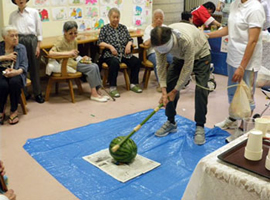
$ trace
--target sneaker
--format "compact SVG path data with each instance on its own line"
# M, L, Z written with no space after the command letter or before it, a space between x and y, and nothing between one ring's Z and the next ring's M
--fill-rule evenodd
M96 97L92 96L91 95L90 100L91 100L99 102L107 102L107 99L101 96Z
M170 133L175 133L177 130L177 124L173 124L169 121L166 121L162 126L155 134L157 137L163 137L169 134Z
M233 121L228 118L225 119L225 120L221 122L214 125L214 127L218 127L222 129L222 130L229 129L236 129L238 127L238 123L236 119L236 121Z
M194 139L194 143L198 145L203 145L205 142L205 131L203 127L199 126L198 127L197 125L195 134Z
M132 87L131 90L132 91L136 93L142 93L142 89L138 86L136 85Z
M226 142L228 142L228 143L243 135L244 133L241 129L237 128L233 134L230 134L232 135L226 138Z
M116 97L120 97L120 96L119 92L115 89L115 90L110 91L110 95L113 97L118 98Z

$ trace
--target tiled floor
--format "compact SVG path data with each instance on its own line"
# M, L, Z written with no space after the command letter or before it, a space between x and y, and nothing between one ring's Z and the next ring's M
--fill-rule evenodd
M73 105L70 101L68 90L61 90L59 95L52 94L49 102L43 104L39 104L30 99L27 104L28 112L27 116L20 113L20 121L17 125L11 126L6 122L5 125L0 127L1 137L1 153L0 157L5 163L7 175L9 176L10 188L14 189L17 195L17 200L73 200L77 198L59 183L33 159L27 154L23 147L27 139L56 133L65 130L71 129L89 124L98 122L151 108L156 108L161 94L156 92L156 84L153 72L152 74L148 89L144 90L142 94L136 94L131 91L126 91L124 87L123 75L119 73L118 82L121 97L115 101L110 101L106 103L98 103L89 100L89 87L87 83L83 84L85 93L81 97L75 89L75 97L77 102ZM226 91L226 86L227 76L215 75L217 86L216 90L209 95L207 120L206 127L212 127L216 123L224 119L228 113L228 107ZM194 116L194 83L191 83L186 89L181 92L181 98L179 102L177 110L178 114L192 120ZM255 95L257 107L254 113L260 113L265 107L266 99L258 88ZM142 79L143 72L139 73ZM270 114L268 110L265 115ZM162 120L166 120L165 116ZM44 90L46 85L45 81Z

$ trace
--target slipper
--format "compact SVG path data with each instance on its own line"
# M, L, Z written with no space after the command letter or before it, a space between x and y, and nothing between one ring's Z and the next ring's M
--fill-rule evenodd
M5 115L4 112L0 118L0 125L3 125L4 124L5 116Z
M18 115L13 116L15 117L11 117L10 115L9 119L9 123L10 125L14 125L18 123L19 121Z

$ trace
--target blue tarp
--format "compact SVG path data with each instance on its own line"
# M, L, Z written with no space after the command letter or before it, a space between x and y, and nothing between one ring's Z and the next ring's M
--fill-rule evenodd
M142 200L151 199L155 200L162 199L181 199L183 193L194 169L199 160L203 157L224 145L225 145L225 138L230 134L218 128L210 129L206 127L206 145L198 146L193 143L193 137L195 130L195 123L192 121L180 116L176 115L176 121L178 125L178 131L165 137L159 138L154 136L155 131L159 129L166 120L164 109L161 109L136 133L132 137L138 147L138 154L161 163L161 166L149 172L124 183L118 181L84 160L82 157L107 148L112 140L118 136L126 136L154 110L148 110L113 119L58 133L33 139L29 139L24 146L25 150L56 179L76 196L82 200L97 200L126 199Z

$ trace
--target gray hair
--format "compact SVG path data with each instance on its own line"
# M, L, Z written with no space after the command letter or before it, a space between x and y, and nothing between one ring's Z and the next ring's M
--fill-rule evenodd
M64 32L68 32L70 30L74 28L78 29L78 26L76 22L74 21L68 21L64 23L63 30Z
M108 14L109 19L112 14L114 12L118 14L120 17L120 13L119 9L114 7L115 8L111 8L108 13Z
M3 37L7 36L10 31L14 31L18 32L17 28L14 26L9 25L4 27L3 26L2 33L1 32L2 36Z
M159 9L157 9L153 11L153 13L152 17L155 18L153 17L157 14L161 14L163 17L164 20L165 16L163 10Z

